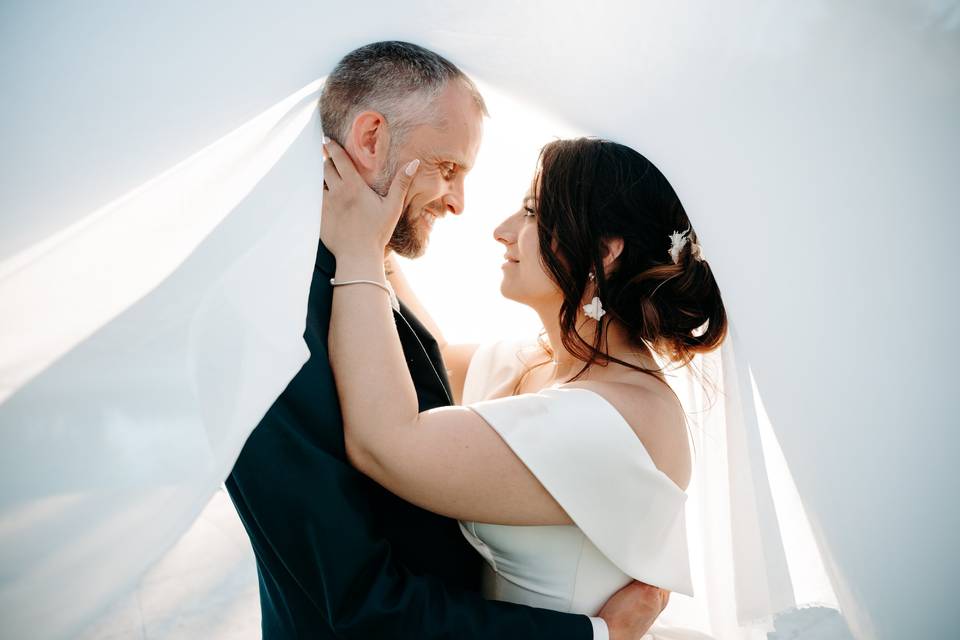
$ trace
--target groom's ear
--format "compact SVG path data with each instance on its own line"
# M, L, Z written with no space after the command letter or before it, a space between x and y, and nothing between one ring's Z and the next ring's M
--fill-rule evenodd
M347 139L344 146L351 157L361 176L367 179L377 174L386 161L389 144L389 129L385 117L379 112L370 110L362 112L355 117Z

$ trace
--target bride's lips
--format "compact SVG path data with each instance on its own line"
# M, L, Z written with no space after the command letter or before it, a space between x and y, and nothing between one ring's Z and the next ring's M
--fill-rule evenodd
M516 259L508 255L503 256L505 260L501 267L505 267L511 264L515 264L520 262Z

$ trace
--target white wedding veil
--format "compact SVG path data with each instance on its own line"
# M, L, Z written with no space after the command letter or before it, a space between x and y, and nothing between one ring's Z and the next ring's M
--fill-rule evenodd
M716 381L715 394L678 376L676 384L691 413L697 463L689 511L696 597L674 597L662 620L722 638L944 638L960 623L949 599L960 562L952 540L960 525L953 468L958 446L952 320L959 311L952 292L960 159L960 6L955 0L695 3L688 2L365 4L222 2L140 6L111 0L95 4L7 2L0 9L0 133L0 564L0 636L14 638L76 638L131 592L190 527L228 473L248 433L307 357L301 334L319 224L321 167L316 97L323 76L346 51L368 42L390 38L414 41L450 57L495 97L465 214L410 272L419 285L478 291L490 281L480 265L449 280L450 248L476 242L470 219L499 220L521 193L535 162L535 135L598 135L635 147L660 166L683 200L721 287L734 329L722 352L697 364ZM495 301L495 290L478 308L497 310L484 324L493 338L525 321ZM443 326L468 338L471 305L435 309ZM168 593L191 581L186 570L165 575ZM165 628L131 620L144 637L161 637Z

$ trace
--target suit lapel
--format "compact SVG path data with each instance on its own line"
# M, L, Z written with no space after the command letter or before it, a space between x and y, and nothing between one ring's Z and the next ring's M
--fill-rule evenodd
M394 312L395 321L407 363L417 391L421 411L451 404L452 392L437 342L405 304L401 300L400 310Z
M394 310L395 323L409 369L417 391L421 411L452 404L452 392L438 344L435 339L405 304L399 302L400 311ZM324 282L317 284L315 274L315 286L311 286L311 296L313 300L315 291L323 292L321 308L325 319L329 318L330 288L325 282L334 276L336 263L333 254L319 241L316 267L322 275Z

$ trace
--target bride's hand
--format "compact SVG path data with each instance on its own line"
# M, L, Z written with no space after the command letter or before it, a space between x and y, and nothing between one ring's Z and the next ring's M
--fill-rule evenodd
M325 161L324 166L324 192L321 225L321 239L326 247L339 259L343 257L376 254L381 258L402 211L406 194L419 165L419 160L414 160L398 171L386 196L382 197L370 188L358 173L351 159L338 143L328 139L324 144Z

